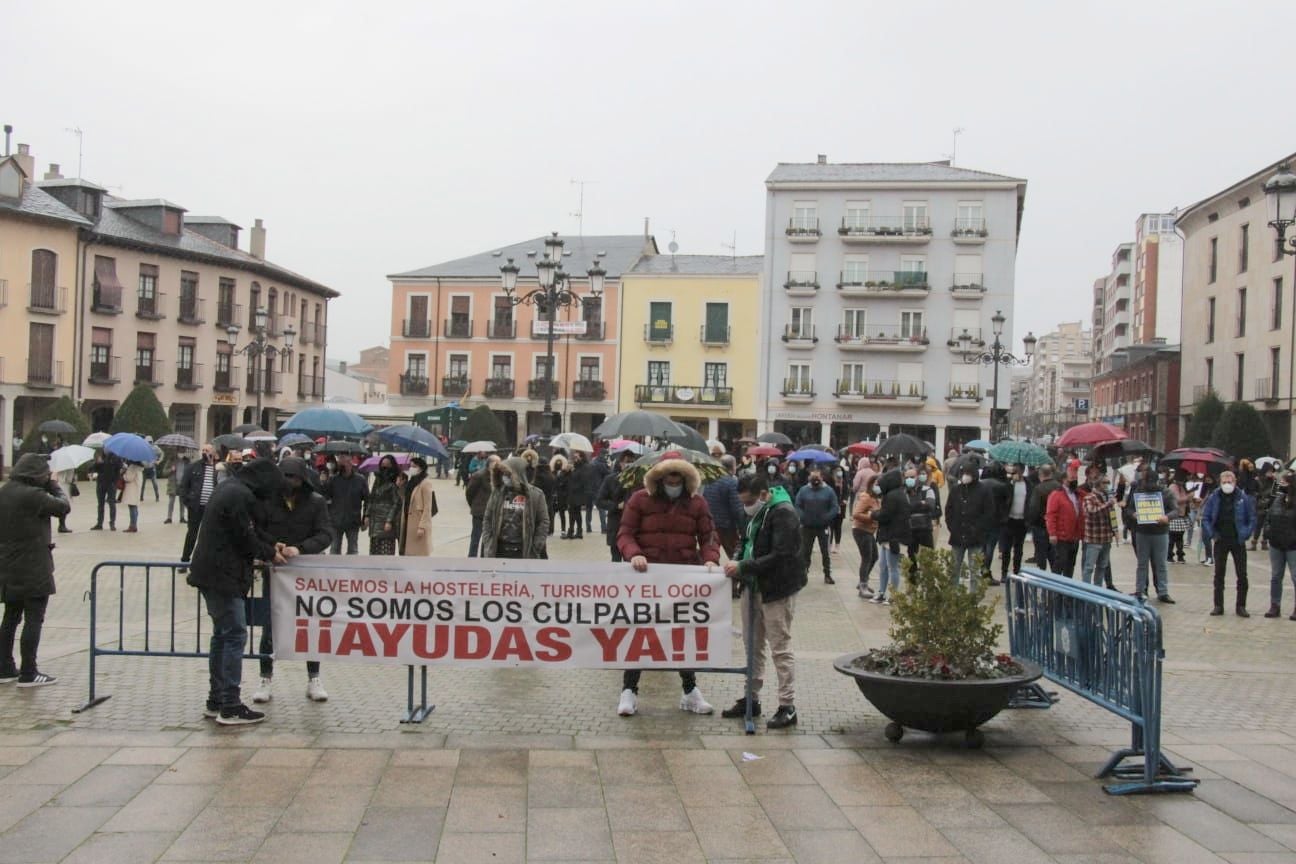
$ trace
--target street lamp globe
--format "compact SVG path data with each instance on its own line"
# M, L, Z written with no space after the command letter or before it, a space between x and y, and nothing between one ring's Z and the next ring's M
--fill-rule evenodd
M554 275L557 268L557 264L547 258L536 262L537 274L537 278L541 289L547 291L554 285Z
M230 342L232 343L237 340L240 330L240 326L237 324L232 322L227 325L226 330Z
M514 264L512 258L508 258L507 263L500 268L501 276L501 285L506 294L513 294L516 288L519 270L518 266Z
M268 316L266 308L262 306L258 306L254 313L254 326L257 331L264 331L266 327Z
M968 329L964 328L957 338L959 344L960 350L966 354L971 349L972 336Z
M1283 228L1296 222L1296 175L1290 171L1287 164L1283 163L1279 167L1277 172L1265 182L1264 187L1270 225Z
M1024 348L1027 361L1029 361L1033 358L1038 339L1029 331L1023 339Z
M292 350L296 334L296 330L290 322L286 328L283 335L284 337L285 349L290 352Z
M603 292L605 283L606 270L600 266L600 259L596 257L591 268L587 272L591 295L598 297Z
M1004 326L1006 320L1001 311L997 309L995 315L991 318L992 322L993 334L997 337L1002 335Z
M564 242L558 236L558 232L554 231L545 241L545 258L556 265L561 259Z

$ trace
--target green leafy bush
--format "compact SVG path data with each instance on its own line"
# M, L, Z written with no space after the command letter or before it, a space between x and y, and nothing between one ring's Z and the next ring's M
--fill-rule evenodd
M147 385L139 385L132 390L115 413L108 431L112 433L130 432L143 436L162 437L170 432L171 424L152 387Z

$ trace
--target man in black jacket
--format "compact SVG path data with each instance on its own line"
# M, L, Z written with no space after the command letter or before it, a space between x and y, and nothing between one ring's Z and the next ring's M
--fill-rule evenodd
M254 562L258 560L282 564L287 560L285 547L268 539L264 506L257 506L278 493L284 479L275 465L267 459L256 459L244 464L242 470L220 485L207 503L187 581L201 592L213 625L209 654L210 689L204 714L222 725L243 725L263 721L265 714L249 709L240 699L243 650L247 641L245 599L253 584Z
M364 509L368 494L368 482L354 469L351 453L339 453L338 458L338 472L330 477L323 490L323 495L328 501L333 533L331 554L341 554L342 540L345 535L348 556L357 554L358 533L364 526Z
M470 478L465 487L465 496L470 509L471 523L468 557L478 557L485 512L492 491L491 470L500 460L498 455L493 454L487 458L485 466Z
M1026 522L1032 536L1035 553L1034 564L1041 569L1059 572L1048 535L1045 519L1048 499L1051 494L1061 488L1061 483L1054 478L1054 468L1050 465L1043 465L1035 472L1038 480L1030 492L1026 512Z
M766 724L770 730L796 725L798 719L794 701L795 662L791 644L791 631L796 595L807 583L806 567L800 551L800 520L784 489L770 490L767 479L759 476L745 476L738 479L738 496L748 517L747 532L737 561L731 560L725 564L726 576L744 583L743 611L744 629L750 619L753 670L751 698L753 717L761 712L759 699L765 666L765 648L767 641L778 681L779 708ZM743 698L721 713L725 717L745 717L747 700Z
M622 514L625 504L634 490L627 490L621 482L620 473L632 465L636 457L632 450L626 449L618 453L616 470L610 472L601 484L596 503L600 511L607 513L606 534L612 562L619 562L623 560L616 542Z
M879 589L870 602L879 604L890 605L888 589L892 592L899 589L902 572L901 556L912 539L910 524L912 509L903 481L902 472L897 468L891 468L875 481L880 494L881 507L873 519L878 525L877 539L879 558Z
M972 581L980 575L973 562L974 556L981 555L985 540L993 532L997 532L997 514L992 490L980 481L975 460L964 458L953 466L951 489L945 508L945 516L950 535L950 544L953 554L953 577L956 582L961 576L966 558Z
M605 478L612 473L608 460L604 456L590 459L590 470L587 487L588 493L585 515L585 531L592 533L592 517L594 509L598 507L600 527L600 533L607 533L607 511L598 506L598 496Z
M90 530L102 530L104 526L105 504L108 509L110 530L116 531L115 525L117 498L118 491L116 485L123 468L121 461L101 448L96 451L94 466L96 476L97 520Z
M333 544L327 502L313 487L312 473L303 459L289 456L278 464L284 479L284 487L265 501L267 520L266 534L271 542L283 545L285 559L299 554L324 554ZM258 652L265 656L260 662L261 683L251 699L255 703L269 703L272 698L271 690L273 673L273 635L271 626L263 626ZM320 679L320 665L318 661L307 661L307 698L316 702L326 702L328 697ZM264 588L264 602L268 608L271 603L271 582L267 581Z
M216 464L216 456L214 448L211 444L203 445L200 459L191 464L180 479L178 491L182 506L187 510L188 517L185 537L180 561L188 563L192 554L206 507L217 485Z

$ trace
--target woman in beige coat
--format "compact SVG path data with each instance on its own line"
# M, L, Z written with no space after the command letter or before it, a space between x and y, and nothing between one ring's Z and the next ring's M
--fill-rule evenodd
M437 510L435 494L427 474L427 463L422 457L416 456L409 461L413 469L405 488L406 510L402 548L402 554L410 556L426 556L432 553L431 521Z

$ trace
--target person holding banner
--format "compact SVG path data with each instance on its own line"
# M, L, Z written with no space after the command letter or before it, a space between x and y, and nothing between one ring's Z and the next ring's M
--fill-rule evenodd
M493 465L491 472L492 491L484 512L481 545L481 557L525 559L546 559L549 530L548 507L543 494L538 488L526 481L526 462L520 457L514 456Z
M679 451L670 450L661 454L644 476L644 488L636 491L625 506L617 536L618 550L637 572L646 572L650 563L718 567L720 547L708 505L699 492L701 481L699 472ZM690 671L679 671L683 693L679 705L681 710L699 714L711 714L715 710L703 697L696 683L696 674ZM619 716L636 714L641 670L628 668L623 675L623 688L618 705Z
M1169 596L1168 585L1169 528L1171 514L1178 512L1178 504L1173 492L1163 487L1155 469L1145 463L1127 497L1126 508L1127 520L1134 522L1135 550L1137 562L1135 596L1142 600L1146 597L1149 565L1152 570L1154 586L1159 602L1170 604L1176 602Z

